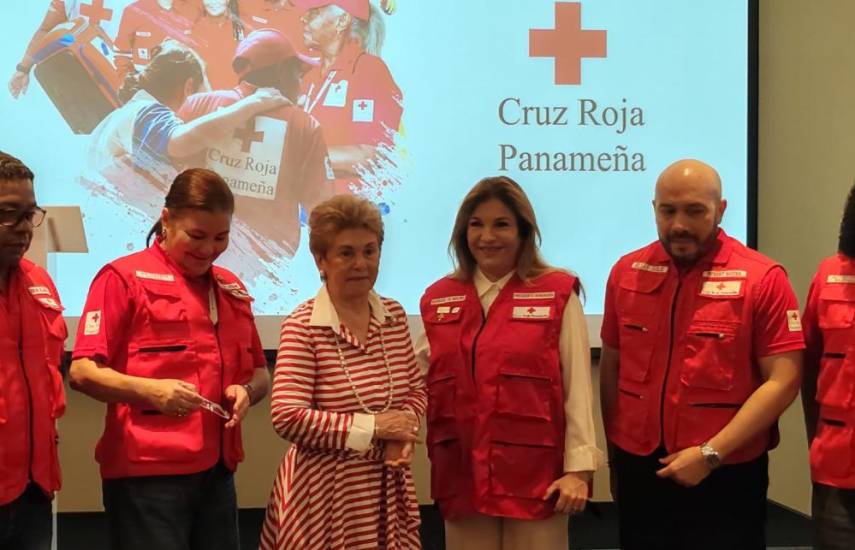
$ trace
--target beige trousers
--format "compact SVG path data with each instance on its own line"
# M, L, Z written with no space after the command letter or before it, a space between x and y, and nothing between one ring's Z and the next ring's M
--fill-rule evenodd
M475 514L456 521L445 521L445 530L446 550L566 550L568 546L568 515L558 514L544 520L524 520Z

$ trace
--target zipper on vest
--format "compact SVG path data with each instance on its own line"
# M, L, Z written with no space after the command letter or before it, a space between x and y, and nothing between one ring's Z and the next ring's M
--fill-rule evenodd
M476 350L478 339L484 328L486 324L486 315L481 307L481 313L482 321L480 326L473 340L471 354L471 361L472 365L471 369L471 373L473 381L475 380L475 366Z
M675 290L672 296L670 318L668 355L667 359L665 375L664 374L660 396L660 445L665 445L664 414L664 410L667 387L673 353L674 336L675 326L675 316L677 300L682 283L682 279L678 276L677 285Z

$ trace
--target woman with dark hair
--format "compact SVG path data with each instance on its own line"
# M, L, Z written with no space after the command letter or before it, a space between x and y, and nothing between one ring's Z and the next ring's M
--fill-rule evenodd
M188 96L204 88L205 76L203 63L191 48L174 40L166 40L153 49L150 62L141 72L127 76L119 96L125 104L105 118L92 133L87 164L83 177L84 183L96 192L117 195L121 204L127 204L152 216L157 210L156 200L176 175L174 159L180 159L201 151L224 137L258 113L286 104L285 100L277 90L263 89L226 108L186 124L174 114Z
M104 504L110 523L113 550L201 550L238 548L237 513L233 472L244 456L239 427L250 406L261 400L268 392L269 376L251 309L251 297L235 274L212 264L227 247L235 199L225 181L213 171L193 168L178 175L170 188L160 218L150 233L156 242L144 250L116 260L101 269L91 286L79 325L70 373L71 387L108 404L104 432L95 452L102 474Z
M241 9L239 0L202 0L202 16L197 19L192 28L190 35L192 42L206 63L209 82L213 90L230 89L238 83L231 65L238 43L242 41L247 33L241 18Z
M822 260L811 283L803 318L803 328L806 345L802 389L802 397L808 438L813 486L812 513L816 548L822 550L847 550L855 547L855 345L855 227L855 185L848 194L840 229L837 254ZM798 324L797 311L792 323Z
M449 550L487 549L567 548L567 515L584 510L593 471L602 463L602 452L596 448L592 408L589 345L576 276L546 264L538 249L540 235L534 211L522 188L508 177L488 177L477 183L464 199L456 218L449 248L456 265L455 272L431 285L421 299L421 313L427 337L417 343L417 356L428 372L428 453L431 460L432 495L445 518L446 546Z

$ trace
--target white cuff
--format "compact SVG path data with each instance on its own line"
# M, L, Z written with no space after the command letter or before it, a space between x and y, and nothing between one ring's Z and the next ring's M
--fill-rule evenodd
M348 448L360 452L365 452L370 448L374 433L375 419L373 415L361 413L353 413L353 421L344 445Z

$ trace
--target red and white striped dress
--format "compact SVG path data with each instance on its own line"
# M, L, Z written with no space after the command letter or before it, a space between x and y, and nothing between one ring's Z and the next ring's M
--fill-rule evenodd
M271 408L273 425L278 434L292 443L278 470L263 526L260 548L264 550L349 550L366 549L407 550L420 548L418 502L409 468L395 469L384 466L382 447L374 447L365 452L354 451L346 446L356 413L365 413L340 362L333 327L337 328L339 343L354 385L367 406L374 410L381 409L387 402L389 379L382 351L384 346L392 373L393 397L391 409L410 409L422 419L426 405L426 391L423 379L416 365L404 310L397 302L371 294L372 313L366 342L361 343L340 323L325 288L316 297L299 306L283 323L274 377Z

